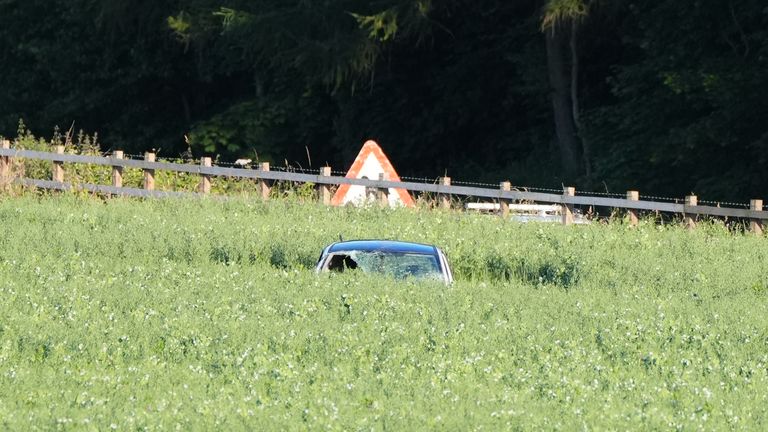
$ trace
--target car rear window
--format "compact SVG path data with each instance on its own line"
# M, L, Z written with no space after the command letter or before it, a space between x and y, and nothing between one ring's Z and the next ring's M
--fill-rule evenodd
M440 277L440 268L436 256L413 253L401 253L374 251L349 251L348 253L356 262L359 268L367 272L372 272L386 274L398 278L415 277L419 278L426 277Z

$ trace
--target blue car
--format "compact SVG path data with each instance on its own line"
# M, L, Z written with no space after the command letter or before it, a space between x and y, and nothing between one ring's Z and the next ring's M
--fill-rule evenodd
M324 249L318 261L316 268L317 273L332 271L341 272L352 270L389 275L399 279L412 278L440 280L446 284L452 283L453 277L447 260L443 252L437 246L409 242L382 240L356 240L333 243Z

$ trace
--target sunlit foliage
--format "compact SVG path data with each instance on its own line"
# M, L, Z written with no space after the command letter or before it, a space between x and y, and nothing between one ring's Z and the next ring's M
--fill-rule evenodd
M644 221L636 230L620 223L570 227L505 222L496 217L424 211L326 208L297 201L274 202L193 200L175 201L95 200L67 196L0 199L0 404L0 424L3 429L187 430L364 429L424 430L725 429L766 429L768 250L765 239L731 232L717 224L705 224L694 232ZM322 247L340 237L348 238L394 238L438 244L445 249L458 280L454 285L406 282L352 274L316 276L311 269Z

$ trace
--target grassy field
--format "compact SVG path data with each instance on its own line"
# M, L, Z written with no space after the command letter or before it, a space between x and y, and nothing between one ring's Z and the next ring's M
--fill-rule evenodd
M732 233L714 223L690 233L678 227L644 223L635 230L619 223L572 226L509 223L494 217L419 211L336 209L290 201L265 204L243 200L107 201L67 196L55 198L24 197L0 200L0 427L4 430L425 430L605 430L768 430L768 239ZM341 236L346 239L383 237L434 243L445 248L458 282L449 287L350 274L315 276L311 269L322 247Z

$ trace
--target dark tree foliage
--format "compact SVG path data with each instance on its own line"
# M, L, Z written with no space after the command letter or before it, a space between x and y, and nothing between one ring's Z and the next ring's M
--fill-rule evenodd
M313 1L257 0L0 0L0 135L13 137L20 118L39 134L51 134L55 126L99 132L104 147L136 153L155 147L164 156L176 156L190 148L195 155L219 155L223 161L243 157L314 168L326 162L339 169L347 167L365 138L379 140L402 175L434 177L446 173L457 179L552 187L567 183L586 189L617 192L637 188L644 193L680 196L693 192L707 199L743 200L764 195L768 185L768 98L768 8L762 0L615 0L610 2L586 0L444 0L335 0Z
M167 146L184 138L179 134L186 120L183 106L195 91L190 86L191 69L183 61L184 53L170 36L166 23L166 17L177 8L173 5L149 1L41 0L5 0L0 2L0 116L2 123L1 134L10 135L21 117L41 133L52 131L55 124L66 129L72 127L102 132L108 145L131 150Z
M679 195L692 192L721 199L765 196L768 186L768 100L765 96L768 84L768 6L761 0L733 1L648 1L630 3L617 33L621 35L624 54L612 64L612 72L607 77L613 97L591 111L589 129L595 143L600 143L599 168L595 177L618 187L641 185L650 190Z

